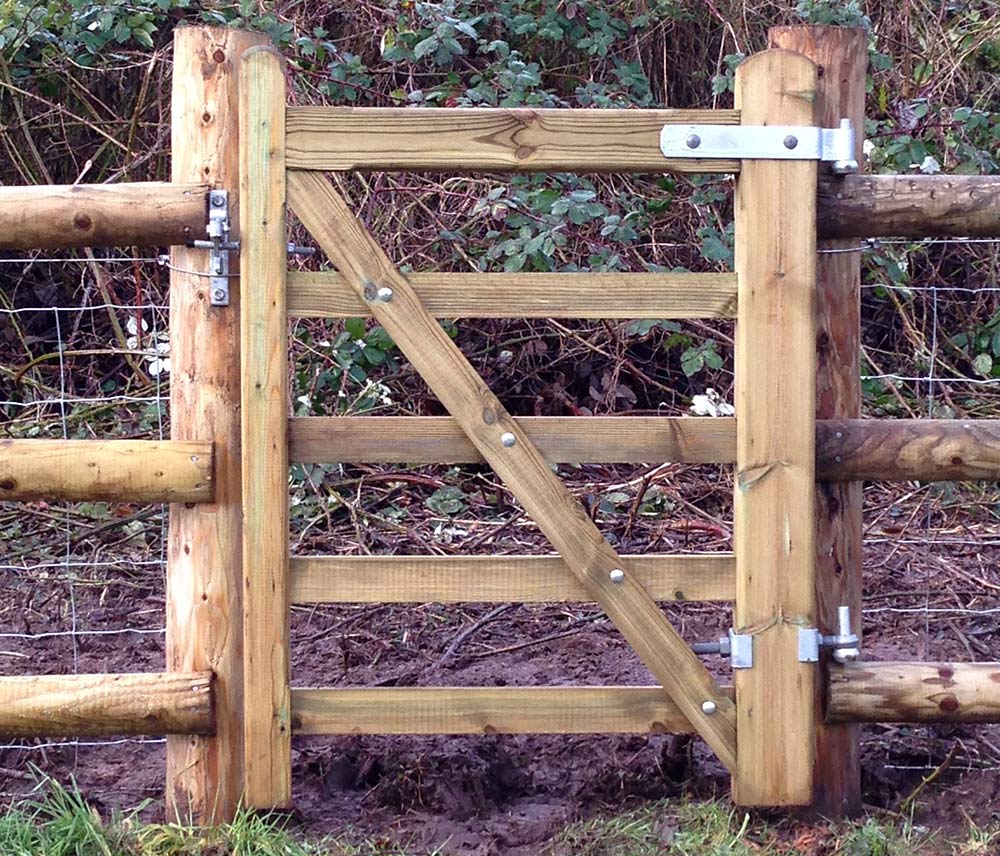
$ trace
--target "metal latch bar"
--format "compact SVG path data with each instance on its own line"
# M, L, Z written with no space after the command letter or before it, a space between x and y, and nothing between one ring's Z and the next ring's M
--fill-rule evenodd
M660 148L665 158L808 160L831 162L834 174L856 173L858 166L854 158L855 142L855 131L849 119L842 119L837 129L809 126L701 125L664 125L660 135Z

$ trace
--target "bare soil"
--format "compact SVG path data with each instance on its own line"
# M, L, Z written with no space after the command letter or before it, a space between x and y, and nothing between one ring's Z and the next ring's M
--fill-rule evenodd
M405 840L416 854L448 842L446 852L460 854L535 854L571 820L667 797L724 795L729 785L724 772L699 741L679 736L491 736L397 737L369 736L297 738L294 743L295 810L290 820L310 833ZM600 612L584 605L510 606L468 604L459 607L378 605L296 608L292 618L293 684L301 686L648 684L652 678ZM918 506L876 494L866 555L867 579L864 654L871 659L996 660L994 616L1000 576L991 559L996 549L970 519L958 526L942 512L926 521ZM938 767L940 773L918 794L918 822L947 828L990 820L1000 789L1000 728L961 726L863 728L864 797L871 807L894 810ZM28 793L33 785L32 764L64 780L74 776L85 796L102 811L134 807L148 799L147 816L162 816L163 748L159 742L37 747L41 740L34 749L7 747L0 750L0 785L8 798ZM1 656L7 673L137 671L163 668L162 636L151 634L3 639ZM164 600L159 572L111 570L104 583L74 587L77 628L160 627ZM3 582L1 624L8 633L34 633L67 626L66 584L6 572ZM689 640L717 639L729 622L728 610L710 603L665 606L666 612ZM922 538L925 523L939 544L907 543ZM715 657L709 664L723 679L727 668ZM940 609L974 610L975 614L934 612Z

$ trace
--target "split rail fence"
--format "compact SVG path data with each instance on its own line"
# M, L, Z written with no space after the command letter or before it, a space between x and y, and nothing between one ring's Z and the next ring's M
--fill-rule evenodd
M1000 664L852 662L861 616L861 481L1000 479L1000 421L860 420L858 252L818 253L817 248L848 250L867 236L1000 235L1000 181L991 178L833 175L822 160L742 152L695 158L702 140L728 128L744 146L763 125L799 130L863 126L866 37L856 30L797 26L772 31L770 48L739 67L736 110L481 110L318 108L287 105L283 62L257 35L227 29L185 28L175 34L172 184L0 188L0 249L49 248L103 244L173 244L170 310L172 370L170 442L0 440L0 500L80 499L171 503L167 592L167 670L164 674L0 677L0 733L11 735L167 734L168 807L208 823L230 816L240 800L261 808L290 806L292 735L360 733L691 732L700 734L732 774L734 800L743 805L810 805L834 815L860 804L856 722L1000 722ZM323 173L345 170L736 173L736 264L728 274L400 274ZM660 685L514 688L297 688L290 675L288 622L291 604L345 602L589 601L602 607ZM437 323L437 317L735 318L735 418L629 418L626 433L616 418L512 418ZM489 463L557 551L552 557L289 557L287 499L289 462L481 463ZM652 460L736 465L732 554L619 556L549 467L558 462L648 462ZM288 417L287 318L376 318L452 415L440 418ZM720 686L667 620L657 601L732 601L734 686ZM307 229L335 269L308 273L287 271L286 205ZM229 258L228 295L215 294L208 266L228 251L215 217L224 189L238 254ZM667 157L660 148L663 128L677 129L691 152Z

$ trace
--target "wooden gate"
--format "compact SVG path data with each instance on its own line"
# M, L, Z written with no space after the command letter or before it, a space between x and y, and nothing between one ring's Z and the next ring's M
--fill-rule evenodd
M290 805L292 734L697 731L733 775L735 797L741 804L808 804L812 798L817 663L799 661L800 630L816 627L814 583L816 160L665 159L658 144L664 125L813 125L817 67L802 55L770 50L746 61L737 74L737 111L359 109L286 107L283 63L275 51L257 47L244 56L241 91L242 408L246 802L261 808ZM323 173L344 170L736 172L736 274L401 274ZM289 671L289 608L294 602L591 600L601 606L659 683L653 687L293 689ZM439 317L737 318L735 443L729 425L695 419L630 419L625 438L608 419L516 419L511 417L435 319ZM288 455L295 461L488 462L558 553L551 557L288 557ZM619 556L549 466L562 461L646 461L655 460L735 462L734 555ZM288 418L287 316L375 317L450 413L448 419ZM656 603L679 599L735 599L734 632L752 638L753 666L735 671L735 692L718 685ZM286 201L337 271L289 275L286 268Z

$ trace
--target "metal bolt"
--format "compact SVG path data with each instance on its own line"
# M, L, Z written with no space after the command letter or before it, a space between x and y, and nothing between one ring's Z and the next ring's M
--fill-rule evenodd
M226 294L224 289L220 288L216 288L212 290L212 299L216 301L221 301L226 298Z
M506 432L501 435L501 443L504 447L508 448L513 447L516 443L516 438L514 434L510 432Z
M702 703L701 708L704 714L709 716L714 715L717 711L717 706L715 702L711 700L707 700Z
M609 572L609 578L612 582L616 584L620 584L624 581L625 577L624 571L620 569L614 569Z
M392 289L386 286L382 286L377 289L376 295L378 299L384 302L388 302L392 300L393 296L393 292Z
M789 135L784 138L783 144L786 148L791 150L796 148L798 144L798 139L793 135Z
M696 134L692 134L687 137L686 141L686 145L691 149L695 149L699 147L701 143L701 138Z
M221 194L211 194L211 203L213 207L222 207L225 203L225 197Z

